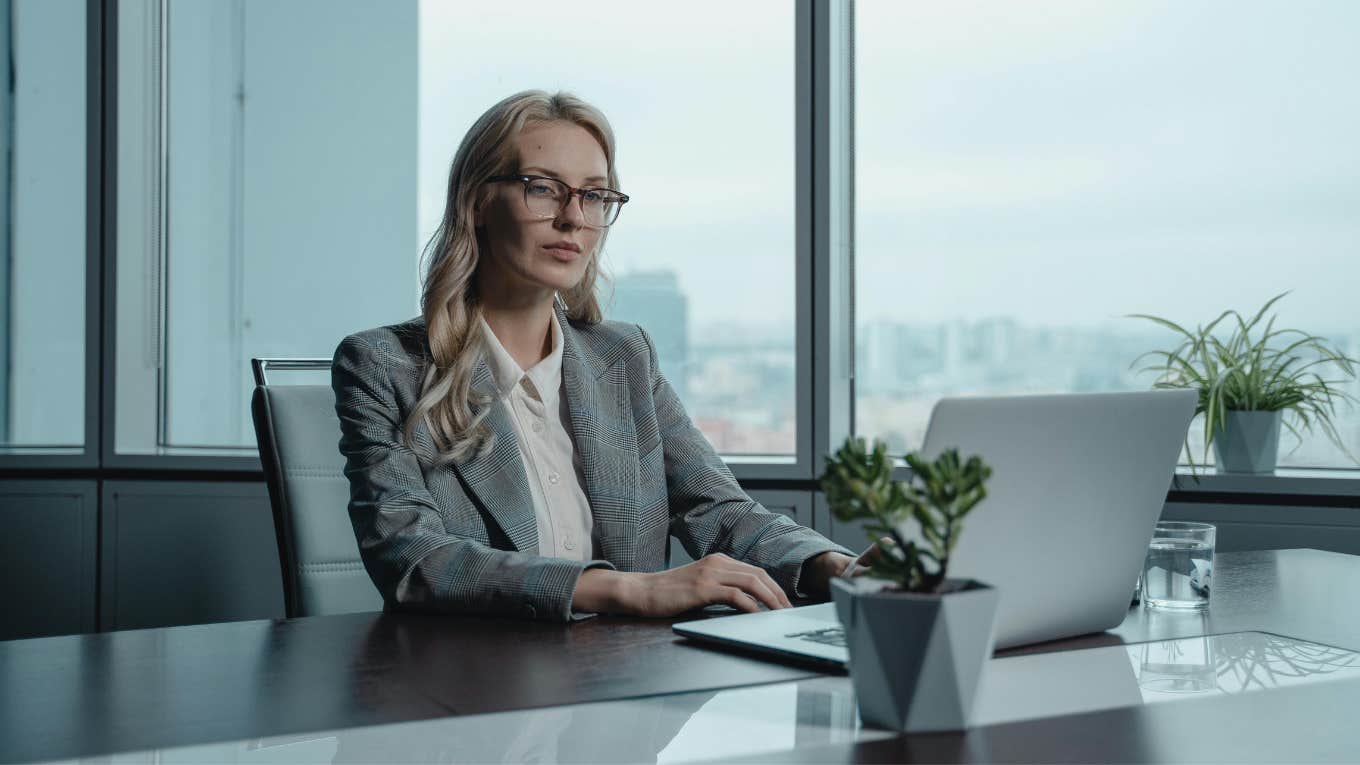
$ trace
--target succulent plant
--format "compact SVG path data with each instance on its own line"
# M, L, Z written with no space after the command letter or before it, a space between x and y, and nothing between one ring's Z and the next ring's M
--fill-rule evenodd
M879 552L869 560L869 576L887 580L908 592L938 593L946 581L949 559L961 536L963 518L986 497L985 484L993 472L977 455L962 460L957 449L948 449L932 461L912 452L903 456L912 472L907 481L892 478L894 464L885 443L875 439L871 450L863 438L849 438L833 457L828 457L820 482L833 515L842 522L865 520L865 529ZM918 544L910 530L913 523L919 527L922 544Z

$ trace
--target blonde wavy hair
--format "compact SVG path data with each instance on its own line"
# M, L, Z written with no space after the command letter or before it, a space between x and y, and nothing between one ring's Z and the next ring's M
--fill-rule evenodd
M483 311L476 280L485 235L473 226L473 212L492 197L488 177L517 172L514 140L527 126L556 121L570 122L589 131L603 148L608 168L608 187L619 188L615 165L615 143L613 131L602 112L571 93L530 90L511 95L487 110L465 135L450 165L444 217L423 251L428 264L420 298L431 354L423 379L420 397L402 427L407 444L413 446L416 427L424 423L438 452L435 465L443 465L494 445L494 437L482 421L489 409L490 400L472 400L470 388L474 370L485 352L484 338L478 328ZM583 278L571 291L557 295L570 319L589 324L600 323L602 314L596 288L601 275L599 261L608 230L604 230L590 258ZM481 405L482 411L474 417L471 405Z

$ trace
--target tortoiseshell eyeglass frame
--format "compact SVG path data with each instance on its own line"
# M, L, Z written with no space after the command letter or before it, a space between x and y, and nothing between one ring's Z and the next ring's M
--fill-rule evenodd
M543 218L555 217L570 204L572 198L579 195L584 202L584 194L588 192L606 192L615 196L618 203L611 220L602 224L586 223L590 228L606 228L614 224L621 213L622 207L631 197L616 190L603 187L591 187L579 188L573 187L559 179L546 176L536 175L513 174L515 175L499 175L488 178L486 182L499 182L516 181L524 184L524 189L526 208L529 204L528 192L529 184L536 180L544 180L554 182L567 189L567 193L559 209L554 214ZM585 215L584 205L581 210Z

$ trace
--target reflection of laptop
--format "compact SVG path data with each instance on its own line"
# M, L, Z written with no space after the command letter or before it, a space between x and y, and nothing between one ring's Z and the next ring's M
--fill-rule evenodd
M996 626L997 649L1110 629L1121 623L1172 478L1198 397L1194 390L1162 390L1152 392L945 399L935 404L922 452L929 459L954 446L966 457L977 453L993 468L986 499L969 514L948 570L950 578L974 578L997 587L1001 594ZM686 637L843 667L847 654L832 603L677 623L673 630Z

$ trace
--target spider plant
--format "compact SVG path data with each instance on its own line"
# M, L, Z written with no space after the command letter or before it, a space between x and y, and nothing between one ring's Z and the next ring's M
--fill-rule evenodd
M1227 411L1281 411L1290 416L1281 420L1296 440L1295 451L1303 442L1303 434L1318 428L1353 461L1360 462L1347 448L1332 421L1339 403L1356 404L1356 398L1339 387L1355 378L1357 360L1346 356L1321 337L1295 329L1277 329L1275 314L1266 319L1267 313L1288 291L1272 298L1249 320L1235 310L1226 310L1211 322L1191 331L1165 318L1137 313L1129 317L1148 320L1177 333L1181 342L1171 350L1154 350L1137 357L1131 368L1150 357L1156 360L1136 371L1158 373L1154 388L1192 388L1200 392L1196 414L1204 417L1204 462L1215 434L1223 430ZM1187 449L1192 469L1196 467L1187 439ZM1331 380L1323 374L1345 375Z

